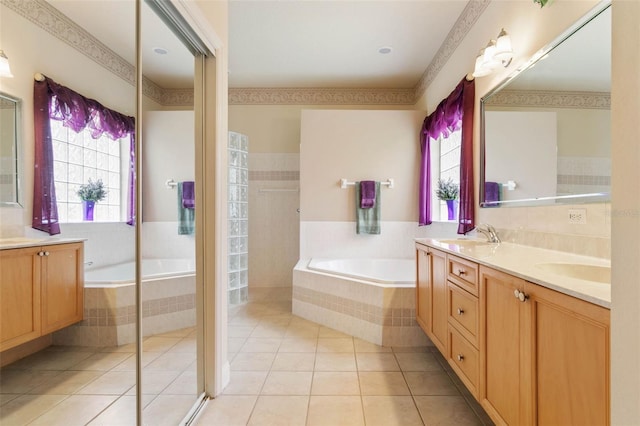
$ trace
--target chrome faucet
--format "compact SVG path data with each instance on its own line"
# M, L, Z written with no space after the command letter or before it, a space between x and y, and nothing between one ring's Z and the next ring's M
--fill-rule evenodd
M492 225L486 224L482 224L477 227L476 226L476 231L479 232L484 235L490 243L500 243L501 241L498 235L496 230Z

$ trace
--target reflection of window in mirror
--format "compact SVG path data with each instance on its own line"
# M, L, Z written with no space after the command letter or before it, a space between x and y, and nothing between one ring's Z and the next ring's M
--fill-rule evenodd
M432 164L432 187L435 188L438 181L440 179L445 181L449 179L459 187L460 179L460 161L461 137L462 131L459 129L451 133L448 137L442 136L437 142L431 145L438 150L431 158L438 159L438 164ZM436 216L432 220L441 221L448 221L448 210L446 202L437 198L434 191L433 200L433 205L438 206ZM456 217L453 221L458 222Z
M54 175L59 223L83 222L82 200L77 194L79 186L87 183L89 179L93 181L101 179L107 192L106 198L95 205L94 216L94 221L103 222L119 222L123 220L122 206L126 204L122 197L126 197L126 189L123 190L121 172L127 170L126 165L122 165L122 147L128 147L129 143L128 137L114 141L105 134L96 139L92 137L88 128L77 133L63 125L61 121L50 119L54 161Z

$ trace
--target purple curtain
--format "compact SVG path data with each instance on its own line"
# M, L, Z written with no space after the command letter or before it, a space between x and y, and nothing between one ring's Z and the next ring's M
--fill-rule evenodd
M421 164L419 180L419 225L428 225L432 223L431 216L431 184L430 149L431 139L436 140L442 136L446 137L455 131L461 129L460 188L459 224L458 233L464 234L474 229L473 158L473 121L475 97L475 81L467 81L465 77L447 98L441 101L434 112L425 118L420 136L421 152Z
M58 221L53 171L53 152L49 119L62 121L64 126L68 127L77 133L88 127L93 138L97 138L104 134L115 140L129 135L133 145L135 129L135 119L107 108L95 100L87 98L68 88L58 84L46 76L43 81L34 81L34 105L35 151L33 209L33 216L32 227L47 232L51 235L60 233ZM131 184L136 180L130 169L130 187L128 211L130 215L128 223L134 224L132 218L136 216L132 205L135 195L131 193ZM135 156L135 152L131 151L131 155Z

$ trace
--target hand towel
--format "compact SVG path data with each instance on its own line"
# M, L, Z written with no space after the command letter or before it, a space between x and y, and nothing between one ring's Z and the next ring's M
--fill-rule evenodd
M376 203L376 182L368 180L369 181L362 181L359 183L360 187L360 208L364 209L373 208Z
M192 181L184 181L182 184L182 206L185 208L189 208L193 209L195 207L195 203L194 182Z
M487 204L482 207L499 207L499 202L501 198L501 184L496 182L485 182L485 203Z
M380 182L375 182L375 189L376 201L374 207L362 209L360 203L361 198L360 193L360 185L358 182L355 186L356 190L355 202L356 206L356 230L357 234L380 234L381 230L380 223L381 203L380 194Z
M183 189L184 183L180 181L177 186L178 216L178 235L189 235L194 234L195 226L195 208L185 208L183 205Z

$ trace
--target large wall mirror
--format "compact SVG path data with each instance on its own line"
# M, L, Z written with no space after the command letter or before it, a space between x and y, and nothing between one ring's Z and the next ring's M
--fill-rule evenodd
M610 200L611 149L610 87L611 83L611 14L609 5L603 5L590 13L493 90L481 99L481 170L480 201L482 207L497 207L604 201Z
M0 92L0 206L20 206L21 201L19 168L20 162L19 153L21 148L20 141L20 127L21 101L17 98L11 96L4 93Z

